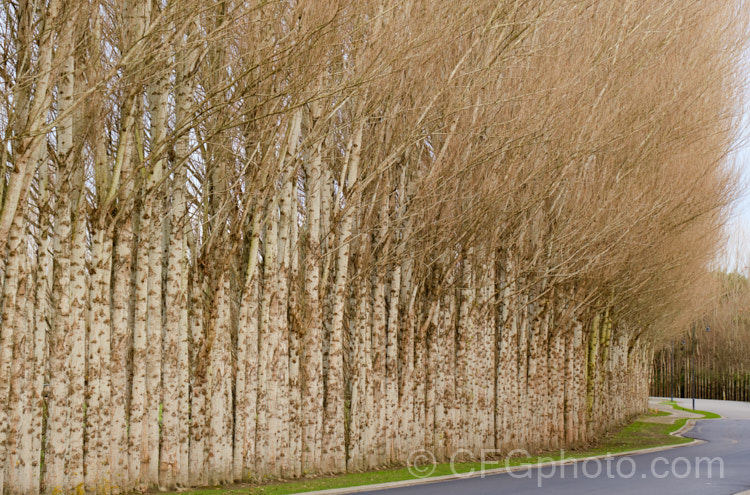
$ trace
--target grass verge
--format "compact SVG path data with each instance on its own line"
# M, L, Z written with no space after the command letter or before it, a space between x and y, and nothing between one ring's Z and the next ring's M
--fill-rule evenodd
M512 467L561 460L620 453L654 447L690 443L692 439L669 435L683 427L687 419L679 419L673 424L653 423L641 421L635 421L606 435L597 445L579 450L542 453L537 456L504 458L494 463L469 462L445 463L437 464L429 477L434 477L504 467ZM258 482L211 488L206 488L179 492L183 494L198 495L237 495L241 494L258 495L285 495L304 492L366 485L408 480L415 478L406 467L359 473L350 473L329 477L307 478L289 481L270 479ZM706 418L719 416L709 412L694 411L703 414ZM669 413L650 411L650 416L663 416Z
M703 415L704 417L698 419L719 419L722 417L715 413L707 411L697 410L686 408L679 406L676 401L663 401L662 404L671 405L674 409L687 412L699 414Z

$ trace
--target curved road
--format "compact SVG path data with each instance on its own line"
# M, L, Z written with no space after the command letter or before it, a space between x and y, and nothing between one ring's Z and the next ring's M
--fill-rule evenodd
M705 443L651 453L611 458L607 460L581 462L563 466L551 466L510 473L447 481L369 492L385 495L484 495L507 494L519 495L532 494L579 495L590 494L643 495L733 495L750 489L750 403L722 401L696 400L696 408L719 413L723 419L698 421L695 427L683 436L704 440ZM691 407L690 400L677 399L682 407Z

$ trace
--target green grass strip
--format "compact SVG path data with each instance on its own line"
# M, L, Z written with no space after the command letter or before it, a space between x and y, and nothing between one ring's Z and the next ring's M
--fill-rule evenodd
M663 401L662 404L670 405L676 410L693 413L700 414L705 417L696 419L719 419L722 417L715 413L707 411L697 410L693 410L688 408L684 408L678 405L677 401Z
M669 435L683 427L688 419L682 418L671 424L636 421L606 435L597 445L579 450L543 453L535 456L525 457L504 458L497 462L469 462L455 463L452 468L450 463L438 463L429 477L433 477L461 473L479 472L483 469L520 466L554 461L620 453L654 447L690 443L692 439ZM285 495L303 492L368 485L416 479L406 467L358 473L350 473L328 477L306 478L290 481L276 480L269 478L250 483L185 491L179 493L194 495L228 495L232 494L269 495ZM718 417L714 413L695 411L708 417ZM665 416L664 412L651 412L648 416Z

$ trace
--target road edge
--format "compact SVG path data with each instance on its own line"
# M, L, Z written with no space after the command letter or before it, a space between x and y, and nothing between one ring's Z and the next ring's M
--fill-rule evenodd
M633 455L637 455L664 451L676 448L698 445L707 442L695 438L692 442L670 445L592 456L516 466L512 467L491 469L433 477L419 478L383 483L313 491L297 492L301 495L341 495L399 488L432 483L481 477L538 468L568 465L582 462ZM681 427L669 435L685 438L683 434L691 430L695 426L696 419L690 419ZM750 491L746 491L735 495L750 495Z

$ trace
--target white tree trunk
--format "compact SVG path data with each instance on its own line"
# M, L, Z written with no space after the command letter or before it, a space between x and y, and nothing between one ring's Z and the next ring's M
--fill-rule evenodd
M86 242L85 196L86 192L83 180L83 170L79 169L76 174L77 190L76 194L75 215L73 221L73 232L70 265L70 327L71 331L70 376L70 392L68 398L68 405L70 412L69 454L67 471L71 483L76 487L84 485L84 442L86 359L86 334L87 278L85 262L87 249Z
M235 386L236 402L236 414L234 446L234 480L250 479L255 471L256 441L256 417L258 374L258 296L258 281L257 268L261 220L260 207L256 205L251 226L248 262L241 300L237 342L237 361Z
M148 219L147 226L140 232L148 238L147 296L145 376L146 382L143 427L143 443L141 447L143 464L140 481L148 486L159 484L159 435L162 404L162 346L163 336L162 279L163 256L165 248L163 224L163 195L165 189L163 183L164 165L163 148L167 122L168 79L163 74L150 89L149 97L151 148L151 168L145 190L145 208Z
M190 324L192 348L191 358L190 423L189 468L189 483L194 486L205 485L207 481L206 471L207 461L207 442L208 428L207 423L208 417L206 371L208 360L206 349L206 337L204 327L203 303L206 286L204 277L199 266L199 255L194 251L192 282L190 297ZM195 250L195 243L191 243L193 250Z
M49 195L47 191L47 163L44 161L42 172L42 186L40 186L40 237L37 255L34 322L34 373L32 399L30 415L31 419L30 427L32 438L31 456L26 465L26 472L23 477L20 489L25 492L39 491L41 486L41 462L43 425L42 418L44 407L44 388L48 363L48 349L47 340L50 327L48 322L50 317L50 295L52 291L52 261L50 250L50 226Z
M230 287L228 274L224 271L219 275L214 302L213 321L208 323L215 328L209 333L210 345L208 379L210 391L209 428L209 483L214 484L231 479L232 457L231 441L232 437L232 365L230 351L231 340Z
M31 417L30 413L33 371L29 365L32 361L34 340L33 339L33 306L32 279L27 266L23 271L25 275L18 288L16 299L18 322L14 335L15 339L9 413L10 417L10 428L7 445L10 452L8 466L8 474L10 493L20 493L24 478L26 465L31 461L31 433L30 429Z
M2 317L0 331L0 411L0 490L14 491L17 474L13 466L19 462L20 455L17 437L21 419L21 396L26 385L23 381L25 356L23 352L26 341L27 326L24 314L27 285L25 265L25 238L23 224L24 207L16 209L16 217L11 226L8 244L8 259L6 263L6 272L2 303Z
M348 279L348 269L350 246L352 239L352 228L356 202L354 195L348 195L341 226L334 292L334 304L332 318L326 404L324 423L324 456L321 467L325 471L340 472L346 469L346 461L344 447L344 392L343 359L343 329L346 298L345 286ZM358 175L363 129L361 123L353 135L351 147L346 188L349 192L354 188Z
M147 412L147 365L148 339L148 304L149 244L150 220L148 204L142 204L137 231L137 239L135 271L135 296L132 361L132 379L130 405L129 434L129 472L133 482L140 487L144 487L148 475L149 455L146 437L148 430L147 423L149 419Z
M110 442L108 436L111 426L111 411L109 407L111 398L110 385L110 344L111 340L110 301L110 283L112 264L112 229L100 224L94 234L92 254L93 269L90 293L91 297L91 326L88 345L88 399L86 415L86 486L93 491L106 489L110 482Z
M323 401L322 386L322 319L320 299L321 223L321 142L317 142L307 169L307 251L305 261L306 328L302 338L302 407L305 412L302 421L302 472L307 473L317 468L320 458ZM313 112L313 118L320 118L320 110Z
M112 386L111 392L112 416L109 437L111 443L110 478L113 488L125 490L130 488L132 479L129 469L129 451L128 434L130 426L129 421L128 392L131 385L128 375L128 367L131 343L133 338L131 312L131 279L133 240L132 221L127 217L117 226L114 256L112 303L112 325L110 373Z
M55 230L55 276L53 290L55 305L50 354L50 395L48 409L47 436L48 443L45 452L46 491L51 492L57 490L68 491L83 481L83 473L74 474L69 471L69 443L71 439L71 417L76 405L70 403L69 387L77 385L70 383L70 374L72 346L71 309L71 198L70 175L73 171L73 122L72 115L68 114L58 129L58 155L67 158L63 170L59 170L56 177ZM73 96L74 84L74 62L72 52L65 59L58 91L60 111L69 110Z
M385 453L387 462L396 462L395 441L396 441L397 425L396 419L398 402L398 309L401 279L401 267L398 263L392 271L386 337L386 422Z
M373 308L372 329L373 369L373 399L374 409L369 428L369 436L374 438L369 451L373 463L377 465L382 464L386 459L387 418L386 369L387 333L386 327L388 320L386 302L386 265L382 262L376 265L373 277L373 287L372 304ZM378 239L381 244L380 253L382 258L388 252L387 231L388 204L386 197L381 200L380 213L380 230Z

